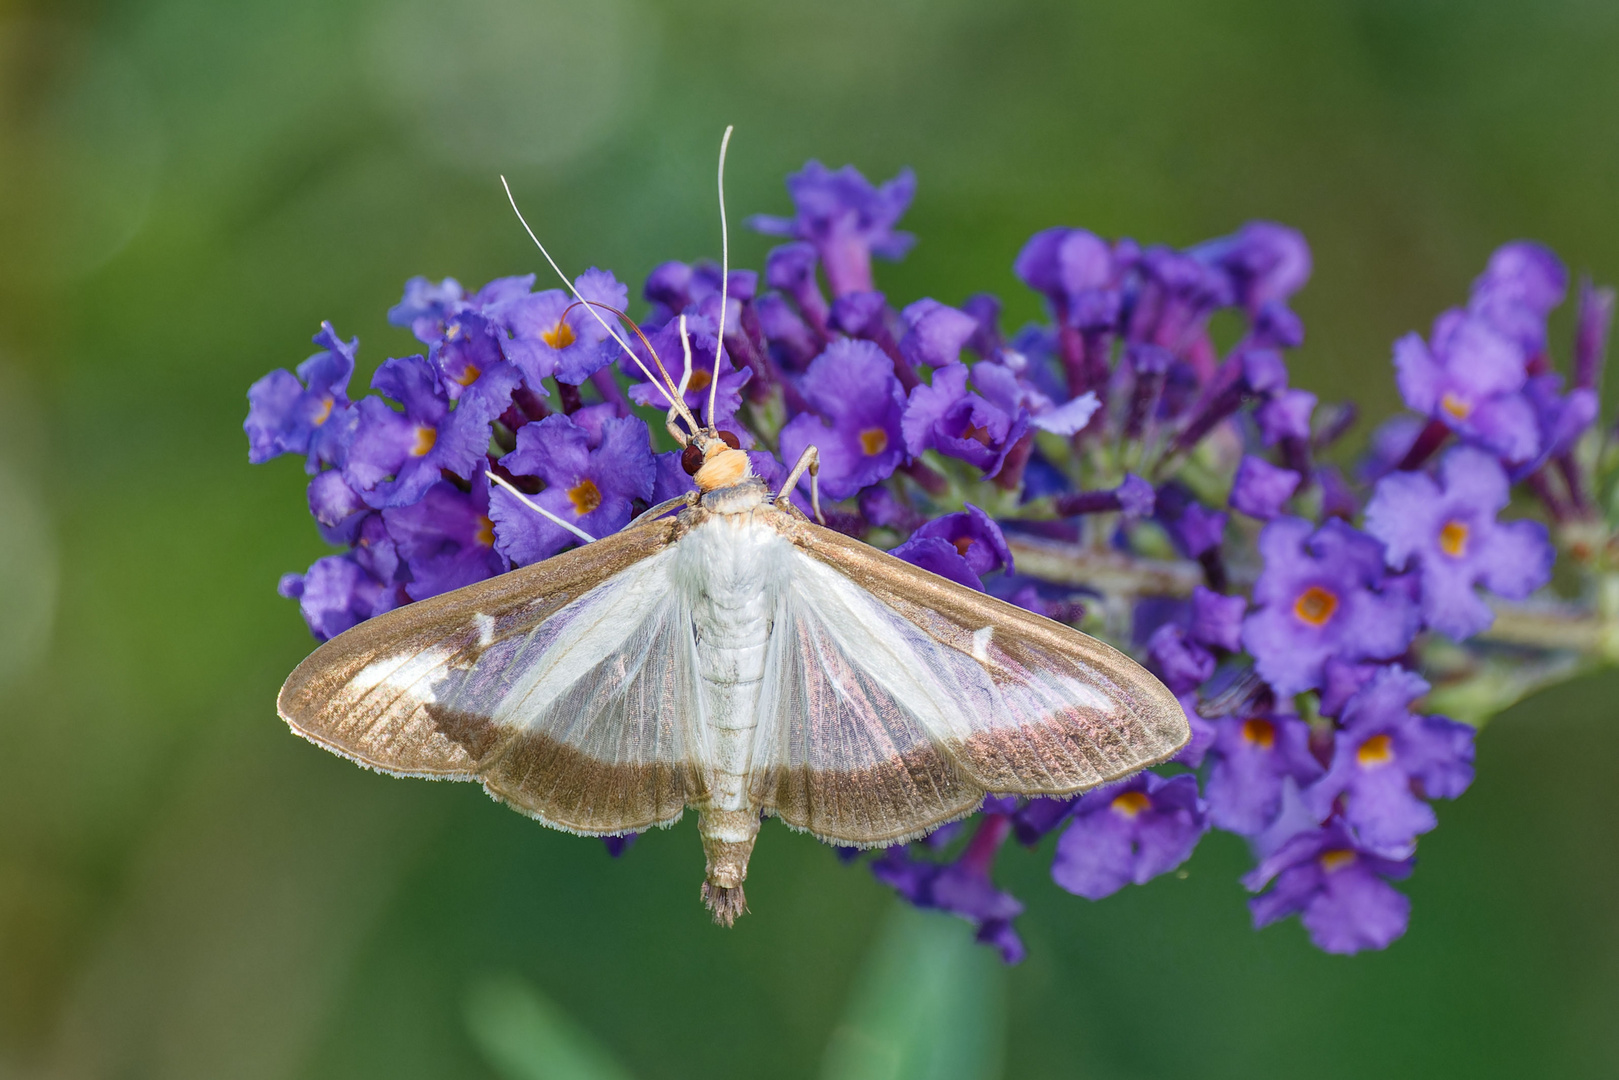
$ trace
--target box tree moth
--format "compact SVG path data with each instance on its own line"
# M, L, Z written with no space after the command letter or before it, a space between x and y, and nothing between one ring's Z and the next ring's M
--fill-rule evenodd
M296 733L353 761L393 775L479 781L490 795L557 829L604 837L671 824L695 808L707 865L701 895L717 921L729 926L742 912L748 861L764 814L837 845L874 848L909 841L976 810L987 793L1063 797L1167 760L1189 739L1188 719L1170 691L1128 656L1078 631L927 572L813 521L787 498L807 471L816 518L815 449L806 450L780 489L772 493L726 434L699 424L654 351L673 433L698 491L650 510L625 529L530 566L380 615L328 641L295 669L281 690L277 708ZM722 244L729 262L724 228L722 143L720 163ZM607 328L628 355L647 370L616 330Z

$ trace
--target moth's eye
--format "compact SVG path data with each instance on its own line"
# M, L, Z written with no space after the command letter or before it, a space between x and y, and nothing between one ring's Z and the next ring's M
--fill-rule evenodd
M738 437L730 431L719 431L719 437L726 445L732 449L740 449L740 443Z
M681 456L681 464L686 474L694 476L700 469L703 463L703 453L694 443L684 449Z

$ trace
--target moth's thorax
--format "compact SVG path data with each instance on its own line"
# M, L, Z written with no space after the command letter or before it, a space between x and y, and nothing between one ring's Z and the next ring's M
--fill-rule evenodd
M734 483L712 489L705 489L698 504L701 510L713 515L727 515L742 514L769 503L769 490L764 480L758 477L748 476Z

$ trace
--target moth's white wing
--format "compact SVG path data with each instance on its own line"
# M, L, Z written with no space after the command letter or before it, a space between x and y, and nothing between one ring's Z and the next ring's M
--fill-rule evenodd
M755 797L790 824L845 843L878 844L917 834L970 810L984 792L1058 795L1081 791L1168 758L1190 737L1186 717L1172 694L1129 657L1079 632L933 575L829 530L796 521L784 530L797 546L762 697L753 782Z
M669 577L672 521L639 526L528 568L376 617L323 645L290 676L278 700L281 714L297 732L360 763L395 774L478 780L495 796L557 827L584 833L616 833L670 822L706 793L705 751L694 665L690 615Z

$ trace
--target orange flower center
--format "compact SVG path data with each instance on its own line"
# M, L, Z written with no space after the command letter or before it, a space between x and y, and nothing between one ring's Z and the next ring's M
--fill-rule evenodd
M569 488L567 494L575 510L576 515L582 516L591 512L598 508L602 500L601 493L591 479L585 478L573 487Z
M1452 520L1446 523L1440 531L1439 538L1440 547L1444 554L1453 558L1460 558L1465 554L1467 542L1469 537L1469 526L1459 521Z
M1124 817L1132 819L1151 806L1151 799L1143 791L1136 790L1125 792L1117 796L1112 802L1111 806L1112 810Z
M456 382L463 387L469 386L480 376L481 372L480 367L469 363L465 368L461 375L455 378Z
M494 543L494 526L492 520L486 516L480 516L478 530L475 536L475 541L479 544L486 547L492 547Z
M1269 750L1273 747L1275 739L1275 727L1271 721L1260 718L1252 718L1244 722L1241 733L1245 741L1264 750Z
M545 344L554 349L564 349L576 342L576 336L570 325L560 318L557 324L552 330L541 333L541 337Z
M433 449L436 442L437 433L435 427L419 426L416 430L416 441L410 452L414 456L419 457L424 456Z
M1440 404L1441 410L1454 419L1462 422L1468 418L1473 408L1470 403L1451 392L1447 391L1442 397Z
M1339 602L1337 596L1332 592L1319 586L1311 586L1301 593L1294 606L1294 612L1299 619L1313 626L1320 626L1326 623L1335 612Z
M871 428L860 432L859 439L864 452L868 456L875 455L884 451L888 445L888 436L886 431L880 428Z
M1336 849L1322 853L1319 857L1319 862L1324 871L1331 873L1352 866L1356 860L1356 852L1346 849Z
M954 541L954 545L961 556L965 557L968 551L975 541L973 537L961 537Z
M321 401L320 409L313 420L313 425L317 427L323 425L329 418L334 408L334 399L330 397L324 397Z
M990 432L985 428L969 423L961 436L966 439L972 439L987 447L991 440Z
M1364 741L1357 751L1356 758L1359 765L1364 768L1376 768L1392 762L1395 756L1391 738L1388 734L1377 734Z
M688 390L706 390L712 382L712 375L710 371L703 369L697 369L692 371L688 384Z

